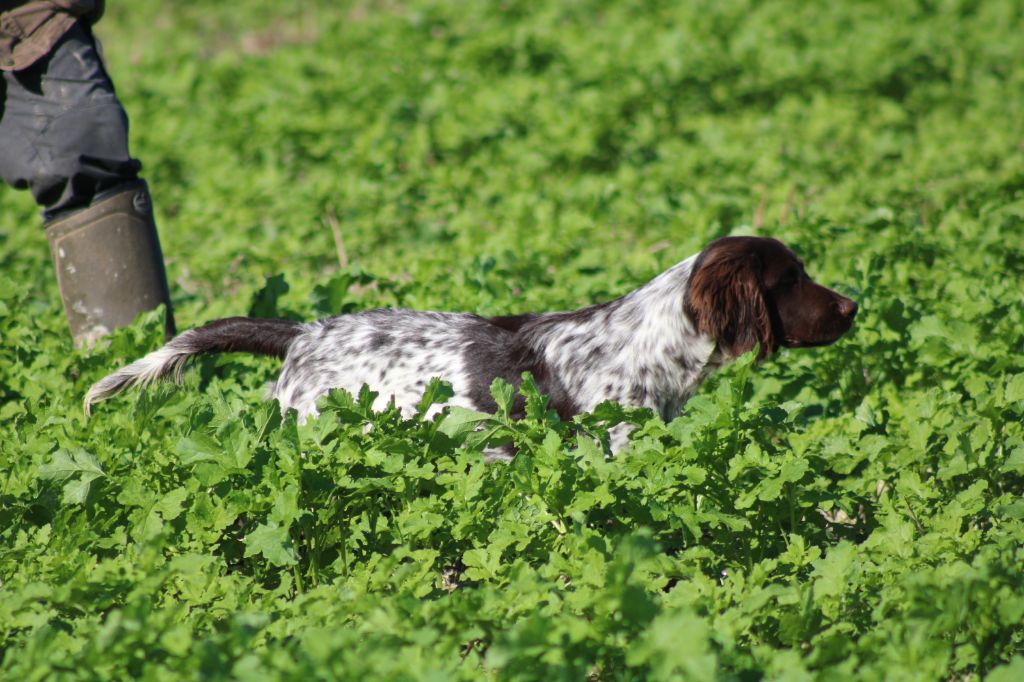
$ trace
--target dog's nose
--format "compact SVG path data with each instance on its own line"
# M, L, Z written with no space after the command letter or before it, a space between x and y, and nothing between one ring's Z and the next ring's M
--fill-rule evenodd
M856 314L858 307L856 302L846 297L840 297L839 300L838 307L840 314L844 317L852 319Z

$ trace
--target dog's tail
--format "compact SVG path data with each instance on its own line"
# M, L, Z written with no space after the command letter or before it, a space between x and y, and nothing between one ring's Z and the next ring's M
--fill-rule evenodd
M203 326L183 332L161 348L109 375L91 386L84 398L85 413L89 415L92 404L106 399L134 386L145 386L170 375L178 382L185 364L191 357L202 354L222 352L246 352L284 358L294 338L303 332L303 324L295 321L238 317L232 317L213 321Z

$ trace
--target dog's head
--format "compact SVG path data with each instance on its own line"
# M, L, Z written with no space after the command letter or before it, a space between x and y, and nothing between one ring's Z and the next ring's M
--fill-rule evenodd
M759 360L781 347L805 347L831 344L851 328L858 307L854 301L812 281L805 272L802 261L783 243L775 239L754 237L725 237L712 242L698 256L693 268L685 301L685 310L701 332L714 338L723 350L734 356L742 355L760 344Z

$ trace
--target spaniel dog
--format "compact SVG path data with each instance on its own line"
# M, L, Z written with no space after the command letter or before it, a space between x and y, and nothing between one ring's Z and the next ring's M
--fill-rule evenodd
M528 370L561 418L568 419L605 401L650 408L667 420L674 418L707 375L755 347L761 360L781 347L805 347L831 344L851 328L858 305L852 300L810 280L799 257L775 238L727 237L712 242L704 250L674 266L640 288L620 298L573 311L484 317L469 313L424 312L401 309L377 309L309 322L231 317L184 332L157 350L92 385L85 397L85 409L132 386L143 386L168 375L178 378L186 361L197 354L224 352L245 352L282 357L284 366L269 395L279 401L282 409L296 408L300 418L317 415L316 400L335 387L358 393L364 383L379 394L373 408L380 409L390 401L411 416L432 376L450 381L455 394L450 403L482 411L497 408L488 388L496 377L517 386ZM612 450L620 448L629 434L613 434ZM444 406L432 405L428 417Z

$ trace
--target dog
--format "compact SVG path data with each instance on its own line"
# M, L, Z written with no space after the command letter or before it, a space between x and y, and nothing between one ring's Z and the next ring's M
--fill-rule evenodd
M607 401L648 408L667 421L679 415L684 404L710 373L756 348L759 362L782 347L795 348L831 345L851 328L858 308L854 301L809 279L801 260L779 240L756 237L723 237L625 296L570 312L529 313L489 318L469 313L376 309L309 322L235 317L218 320L180 334L164 346L94 384L83 398L87 415L93 404L134 386L143 386L171 375L178 380L187 360L205 353L246 352L283 358L282 370L268 397L279 400L282 412L293 407L301 420L317 415L316 400L337 387L357 394L364 384L378 393L373 408L382 409L390 400L409 418L432 376L449 381L455 393L450 403L485 412L497 409L488 388L498 376L517 387L527 370L563 421ZM611 450L621 449L629 435L622 430L612 434ZM436 404L425 415L430 418L444 407ZM521 400L512 416L523 416Z

